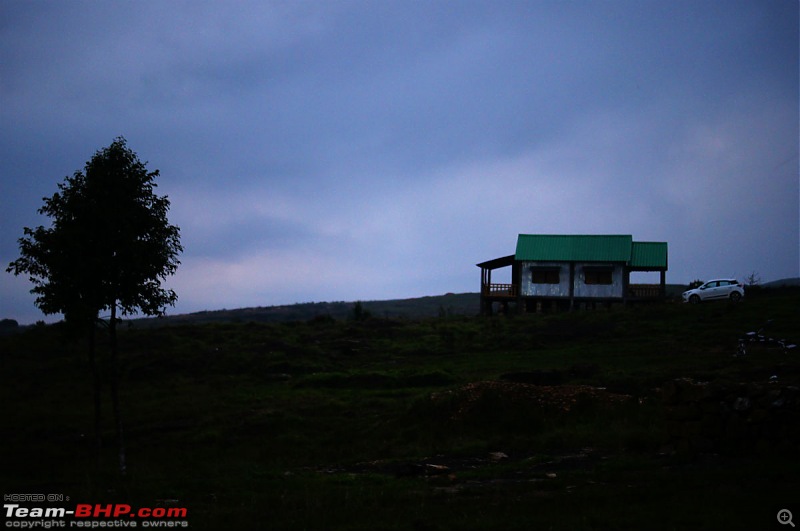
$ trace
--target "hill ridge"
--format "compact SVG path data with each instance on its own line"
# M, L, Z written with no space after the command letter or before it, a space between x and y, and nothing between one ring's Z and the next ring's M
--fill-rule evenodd
M466 293L450 293L401 299L313 302L306 302L278 305L215 310L206 310L184 314L169 315L159 318L137 318L129 321L136 326L155 326L173 324L194 324L212 322L280 322L308 320L318 318L346 319L353 316L356 305L360 304L363 312L376 317L395 318L420 318L441 316L476 315L479 310L479 293L474 292Z

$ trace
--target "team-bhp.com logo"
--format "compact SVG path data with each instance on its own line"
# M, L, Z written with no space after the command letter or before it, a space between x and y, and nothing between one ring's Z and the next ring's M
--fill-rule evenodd
M76 504L74 508L56 507L26 507L16 503L3 503L7 528L34 529L44 529L70 527L88 527L92 528L109 527L151 527L162 528L189 527L187 519L188 511L186 507L147 507L135 508L127 504Z

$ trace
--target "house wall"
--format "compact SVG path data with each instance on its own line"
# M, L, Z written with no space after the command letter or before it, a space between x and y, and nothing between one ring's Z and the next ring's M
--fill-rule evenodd
M521 268L520 293L522 296L535 297L569 297L570 289L570 276L569 263L557 262L521 262ZM534 284L532 281L532 268L551 268L559 270L559 284Z
M521 297L559 297L568 298L570 294L570 264L566 262L521 262L519 284ZM575 263L575 279L574 298L619 298L623 297L624 281L624 273L622 264ZM586 275L585 268L595 268L605 265L612 268L612 284L593 284L589 285L585 284ZM534 268L557 269L559 273L559 284L533 284L532 272Z
M575 285L574 296L577 298L621 298L623 295L623 285L624 281L623 274L623 266L608 264L612 269L612 284L585 284L585 278L586 276L585 267L596 268L599 264L576 264L575 273Z

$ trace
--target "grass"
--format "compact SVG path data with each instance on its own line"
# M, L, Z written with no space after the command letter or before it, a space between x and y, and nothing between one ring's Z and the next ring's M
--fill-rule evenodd
M659 387L672 378L764 382L777 373L782 385L800 384L800 363L794 355L763 348L744 358L734 358L737 337L771 317L775 336L800 339L797 289L765 292L740 304L668 305L558 314L486 318L457 316L423 319L314 320L288 323L215 323L128 330L120 334L123 414L126 426L129 473L123 478L116 471L110 407L104 409L104 450L93 448L91 382L82 346L65 341L57 327L40 327L0 339L0 391L5 429L0 476L5 492L63 493L80 502L151 506L169 498L188 508L192 528L337 529L667 529L703 528L764 529L775 523L774 504L795 502L800 462L784 455L676 454L666 451Z

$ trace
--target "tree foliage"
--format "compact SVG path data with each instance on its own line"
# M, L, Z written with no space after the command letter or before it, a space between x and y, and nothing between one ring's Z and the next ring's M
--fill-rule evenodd
M175 272L179 263L177 257L182 250L179 237L179 228L168 223L167 214L170 204L167 197L154 194L158 170L150 172L136 154L128 148L124 138L119 137L108 147L98 151L86 165L83 172L78 171L58 185L59 191L45 200L38 212L51 218L51 227L24 228L24 237L19 240L20 257L9 265L8 271L17 275L26 273L34 286L31 292L37 296L36 305L46 314L63 313L67 321L94 320L100 312L118 308L124 314L139 312L148 315L161 315L167 305L173 305L177 298L175 292L161 288L161 281Z

